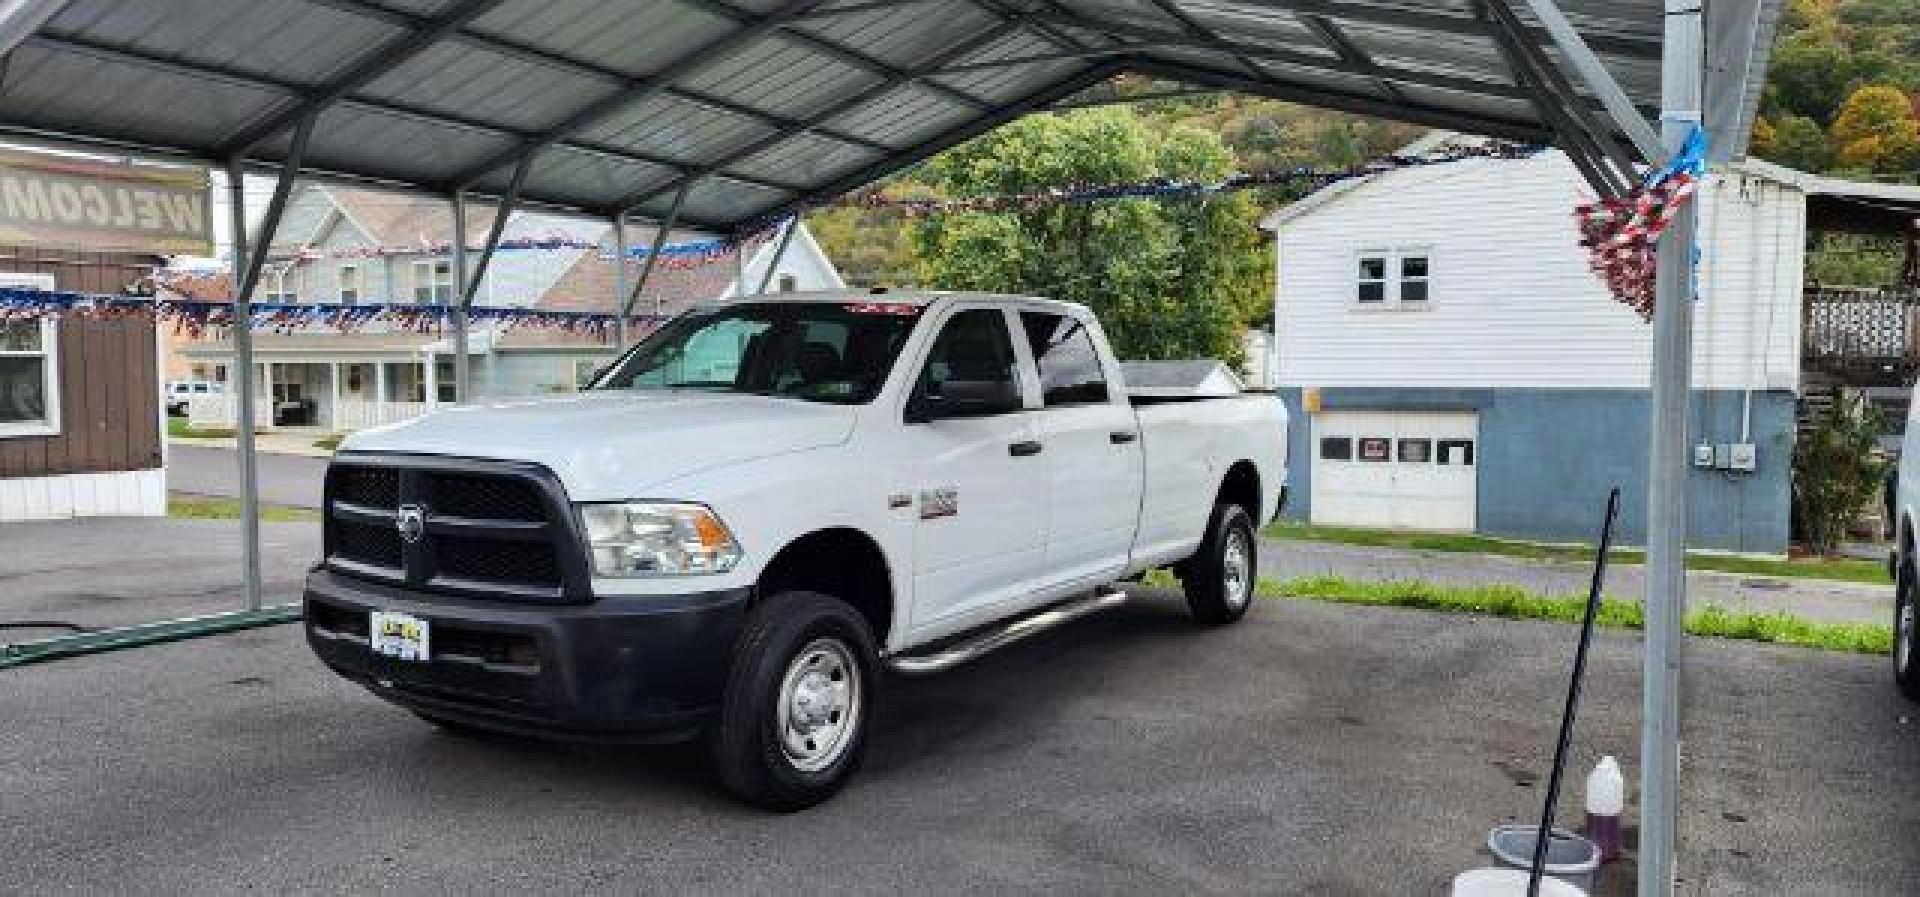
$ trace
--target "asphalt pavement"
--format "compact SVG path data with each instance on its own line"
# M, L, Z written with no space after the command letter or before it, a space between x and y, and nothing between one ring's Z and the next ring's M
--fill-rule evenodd
M168 484L170 491L207 496L238 498L240 494L237 453L230 448L190 445L175 442L169 445ZM319 508L322 501L322 482L327 462L324 458L260 452L256 454L261 499L265 503L294 507Z
M1125 608L1042 636L935 679L887 681L865 771L836 801L793 816L764 815L720 796L695 749L570 747L446 734L331 676L312 661L291 625L0 672L0 829L10 888L88 892L459 893L548 890L611 893L730 893L1441 894L1453 873L1484 863L1487 827L1536 814L1574 629L1559 625L1310 603L1263 602L1242 625L1196 628L1174 601L1140 599ZM1888 682L1885 659L1697 639L1687 644L1682 894L1920 894L1920 727ZM1581 774L1600 751L1619 754L1633 783L1638 718L1637 636L1610 630L1598 638L1578 739ZM1631 894L1631 863L1607 868L1600 894ZM1581 775L1574 776L1562 822L1577 819Z

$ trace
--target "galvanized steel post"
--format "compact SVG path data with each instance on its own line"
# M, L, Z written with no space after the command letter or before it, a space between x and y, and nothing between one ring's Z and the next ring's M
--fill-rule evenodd
M263 606L259 529L258 491L255 446L255 383L250 326L252 285L241 282L249 268L244 188L244 167L239 159L232 159L227 165L234 286L232 325L235 425L241 499L241 535L243 559L243 595L246 610L255 610Z
M1643 666L1643 708L1641 758L1641 819L1638 893L1643 897L1667 897L1674 892L1676 870L1677 780L1679 761L1679 688L1683 646L1688 467L1687 449L1691 377L1691 330L1697 214L1697 201L1684 204L1661 239L1657 260L1647 521L1648 581ZM1695 0L1666 0L1662 76L1662 138L1666 152L1676 156L1702 118L1703 36L1700 4Z
M455 286L452 304L452 320L454 356L454 391L456 404L467 403L471 394L471 367L467 349L470 325L466 300L468 275L465 191L455 190L451 196L452 236L450 255L451 273Z

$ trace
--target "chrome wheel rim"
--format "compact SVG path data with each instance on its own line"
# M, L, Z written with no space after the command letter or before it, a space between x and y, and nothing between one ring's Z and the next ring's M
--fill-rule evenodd
M1250 598L1253 576L1251 547L1245 533L1236 529L1229 533L1223 553L1223 580L1226 601L1233 607L1237 608L1246 604Z
M1902 673L1906 672L1910 667L1915 621L1915 611L1911 595L1906 587L1903 587L1897 601L1896 635L1894 648L1897 669Z
M823 637L811 641L793 656L783 677L777 708L777 726L784 755L797 770L815 773L832 765L846 753L858 724L863 702L859 668L850 649L837 638Z

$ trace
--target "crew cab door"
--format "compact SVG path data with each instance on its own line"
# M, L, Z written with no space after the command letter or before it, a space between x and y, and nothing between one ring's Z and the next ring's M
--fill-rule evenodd
M1056 312L1024 309L1018 313L1021 332L1036 369L1042 396L1039 429L1044 448L1048 495L1046 564L1050 591L1106 581L1119 574L1128 562L1139 518L1143 470L1142 434L1115 370L1110 370L1093 332L1091 319Z
M915 515L911 628L924 635L955 631L993 619L1033 591L1043 570L1047 480L1044 457L1015 347L1008 313L1000 308L959 305L947 314L923 358L902 414L899 447L906 476L905 498Z

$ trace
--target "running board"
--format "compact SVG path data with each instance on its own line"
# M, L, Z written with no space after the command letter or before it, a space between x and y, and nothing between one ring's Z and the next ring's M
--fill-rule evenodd
M998 625L932 653L921 655L894 656L887 661L888 669L904 675L927 675L946 671L993 651L1034 635L1124 603L1129 599L1125 592L1109 588L1104 588L1090 595L1051 606L1045 610Z

